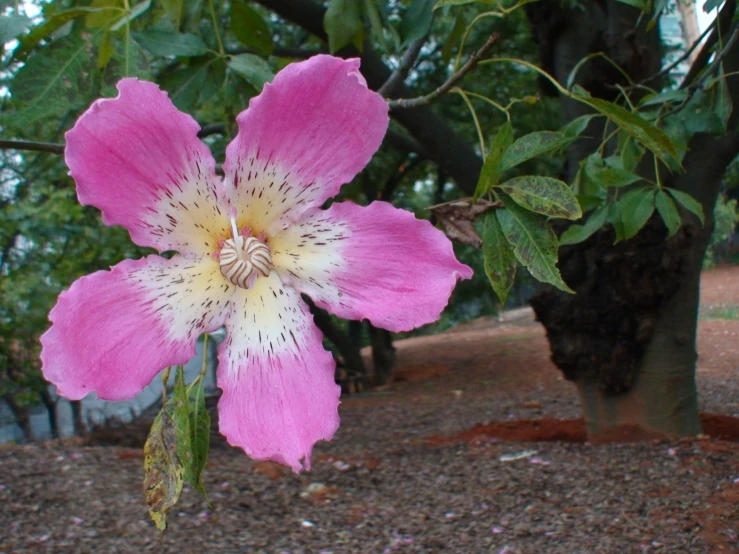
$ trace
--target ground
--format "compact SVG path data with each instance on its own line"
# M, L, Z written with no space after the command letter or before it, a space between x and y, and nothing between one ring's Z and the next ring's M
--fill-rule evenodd
M482 319L437 336L399 342L397 380L392 386L345 398L341 406L342 426L333 441L316 445L312 470L297 476L277 464L251 462L240 452L216 443L204 476L211 506L189 489L170 516L170 527L162 537L149 522L142 498L141 448L83 446L74 441L0 447L0 551L16 553L137 552L189 553L255 552L326 553L437 552L530 554L549 553L710 553L739 551L739 427L739 286L739 266L707 271L703 280L699 342L698 376L706 436L697 440L599 444L586 443L574 387L562 379L549 360L544 332L525 310L507 314L505 321Z

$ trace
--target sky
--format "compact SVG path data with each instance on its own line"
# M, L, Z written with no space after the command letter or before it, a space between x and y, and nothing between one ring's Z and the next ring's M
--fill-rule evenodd
M706 28L713 20L715 18L716 10L714 10L709 14L703 11L702 7L706 0L695 0L697 7L696 11L698 19L699 27L701 32L706 29Z

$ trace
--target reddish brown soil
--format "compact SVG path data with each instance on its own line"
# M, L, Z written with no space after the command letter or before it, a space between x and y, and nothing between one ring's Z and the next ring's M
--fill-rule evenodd
M502 440L510 441L533 442L559 441L568 442L586 442L588 438L583 419L559 419L547 417L533 420L519 420L479 424L461 433L451 436L431 436L426 439L430 445L435 445L484 440L491 437ZM739 442L739 418L716 414L702 414L701 419L704 435L714 439ZM618 442L636 442L652 440L660 440L666 438L658 434L647 432L637 426L626 425L598 436L595 440L591 437L590 441L599 444Z

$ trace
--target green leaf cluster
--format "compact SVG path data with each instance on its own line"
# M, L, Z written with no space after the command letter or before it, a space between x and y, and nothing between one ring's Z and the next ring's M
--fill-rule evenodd
M476 189L475 197L491 194L505 201L505 209L486 214L483 224L483 254L485 262L485 272L501 302L504 303L513 284L518 263L523 264L534 278L553 285L568 292L572 292L562 279L556 266L558 245L558 240L546 217L556 218L577 219L583 215L574 194L567 184L558 179L539 175L525 175L511 178L501 183L500 178L503 173L543 154L561 149L573 140L562 132L536 131L513 140L513 126L507 120L495 135L484 163Z

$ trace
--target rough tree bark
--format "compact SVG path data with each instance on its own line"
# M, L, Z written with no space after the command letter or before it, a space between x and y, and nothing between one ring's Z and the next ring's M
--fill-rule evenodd
M732 133L716 138L701 134L693 137L683 162L684 172L663 177L664 185L692 194L703 206L706 217L705 225L683 212L685 224L670 240L660 217L656 215L635 238L613 246L614 234L608 226L584 243L560 249L560 266L564 280L578 293L574 297L547 287L531 300L536 314L547 330L554 363L577 385L591 438L623 426L677 436L693 436L701 433L695 381L696 341L700 275L703 256L713 228L713 211L723 171L739 151L736 135ZM580 58L594 51L604 51L638 82L659 70L661 62L654 35L637 29L638 11L617 1L590 2L585 12L567 12L555 1L533 4L528 12L543 51L549 53L544 67L563 81ZM594 95L611 100L616 94L615 84L624 84L621 76L599 62L585 65L578 80ZM579 141L568 153L568 177L572 178L580 160L591 153L599 140ZM571 118L581 114L584 107L565 98L562 111ZM728 80L733 99L739 99L736 81ZM726 56L727 65L735 66L737 51ZM589 129L591 136L600 137L599 129ZM726 9L733 15L733 1Z

